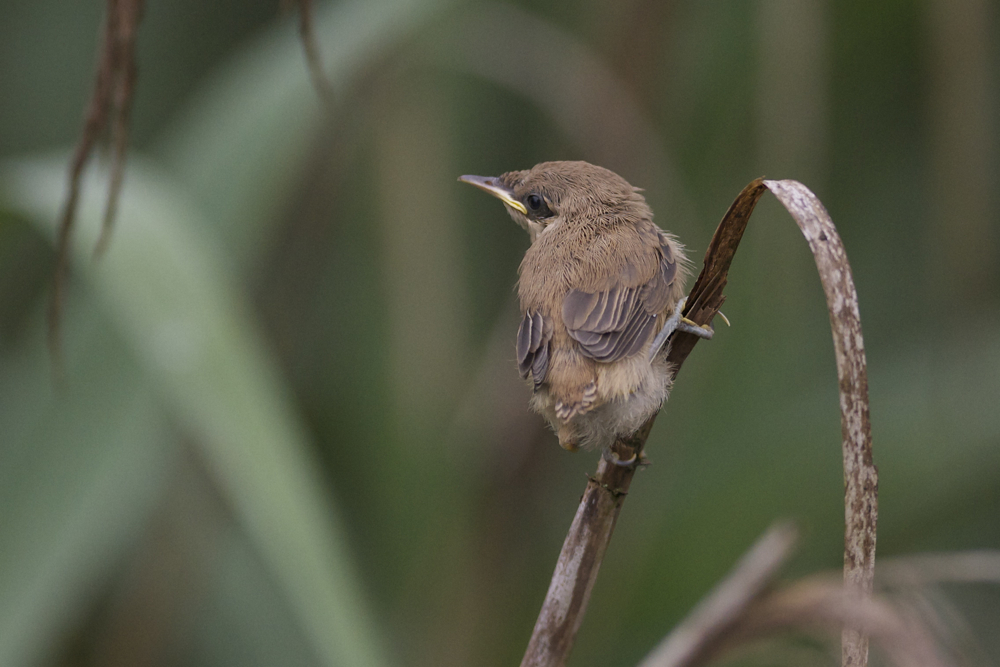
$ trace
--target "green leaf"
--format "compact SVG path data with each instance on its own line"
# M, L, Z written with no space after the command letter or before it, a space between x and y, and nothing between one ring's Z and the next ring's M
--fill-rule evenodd
M0 467L0 506L4 507L0 530L0 645L0 665L36 664L52 657L52 637L60 636L89 604L99 581L108 575L140 533L163 488L171 463L171 429L153 391L132 359L120 354L120 340L79 291L72 291L73 304L64 321L70 359L67 380L54 390L42 322L36 322L36 335L27 341L21 355L8 362L0 375L0 404L4 465Z
M110 251L99 263L90 260L106 188L104 178L91 178L80 204L78 232L73 244L76 265L171 412L199 448L228 500L287 595L305 632L326 664L375 665L385 664L357 576L348 556L341 526L287 389L259 335L241 291L229 279L224 260L209 233L209 222L169 178L132 156ZM10 163L0 170L0 201L29 218L51 237L65 186L65 158Z

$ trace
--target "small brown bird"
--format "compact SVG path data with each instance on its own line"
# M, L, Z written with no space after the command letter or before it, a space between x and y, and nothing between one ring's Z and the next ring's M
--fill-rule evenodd
M677 328L708 338L712 332L679 317L688 265L681 243L652 223L652 212L639 191L612 171L584 162L544 162L526 171L510 171L498 177L463 176L458 179L498 196L515 222L527 230L532 241L519 268L518 293L522 315L516 347L519 370L524 379L530 377L533 388L531 407L550 422L564 449L610 447L616 438L630 436L666 401L670 388L670 369L661 351L667 338Z

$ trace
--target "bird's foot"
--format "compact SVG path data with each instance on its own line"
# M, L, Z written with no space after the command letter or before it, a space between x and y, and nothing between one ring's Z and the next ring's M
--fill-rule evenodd
M714 334L714 329L707 325L699 325L687 318L681 317L676 325L676 330L682 332L691 334L703 339L710 340Z
M625 460L619 458L611 447L605 447L602 452L602 458L613 465L620 467L632 469L647 466L650 462L643 452L633 453L631 457Z
M638 461L638 454L633 453L633 454L629 459L625 460L620 459L614 451L609 447L602 450L602 457L608 462L616 466L627 468L632 468L636 466Z
M714 336L714 329L709 325L700 325L681 315L688 297L685 296L679 300L672 317L676 317L675 330L691 334L704 339L709 340Z
M663 327L654 339L649 349L649 360L652 361L662 348L668 339L675 331L679 331L697 336L704 339L711 339L715 331L709 326L699 325L681 314L688 298L683 296L677 303L671 315L665 322Z

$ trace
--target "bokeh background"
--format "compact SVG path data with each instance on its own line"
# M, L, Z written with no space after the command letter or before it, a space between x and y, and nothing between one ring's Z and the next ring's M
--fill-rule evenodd
M5 0L0 7L0 665L510 665L519 661L595 453L565 454L527 406L514 358L516 268L528 241L495 200L455 181L463 173L492 175L551 159L584 159L607 166L646 190L659 224L680 236L697 262L732 198L755 176L799 179L819 194L842 233L858 287L869 364L875 458L882 477L878 556L1000 546L1000 219L997 214L998 9L988 0L695 2L688 0L560 3L354 0L318 4L316 29L336 101L325 111L309 81L293 16L280 14L274 0L149 0L140 30L133 140L117 227L105 258L90 261L107 182L101 158L89 169L66 312L64 377L54 385L43 317L53 274L53 229L92 80L103 2ZM779 204L764 197L733 266L725 311L733 323L690 357L647 446L652 462L633 484L574 652L572 665L633 665L699 600L773 519L792 518L804 529L789 577L841 566L842 480L835 364L822 292L805 244ZM947 588L981 663L1000 660L1000 593L995 586ZM837 649L800 641L795 658L823 664Z

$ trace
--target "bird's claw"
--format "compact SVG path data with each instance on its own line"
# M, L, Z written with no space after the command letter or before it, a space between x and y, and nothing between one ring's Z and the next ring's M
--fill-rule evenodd
M649 349L649 360L652 361L662 348L670 336L677 331L691 334L710 341L714 334L714 329L707 325L699 325L681 314L687 301L686 295L678 301L671 315L665 322L663 327L654 339Z
M649 461L641 452L637 453L633 453L629 459L623 460L619 458L612 448L608 447L602 451L602 458L609 463L616 466L626 468L633 469L650 464Z
M714 329L708 325L699 325L687 318L681 317L676 326L676 330L694 335L705 340L711 340L714 334Z

